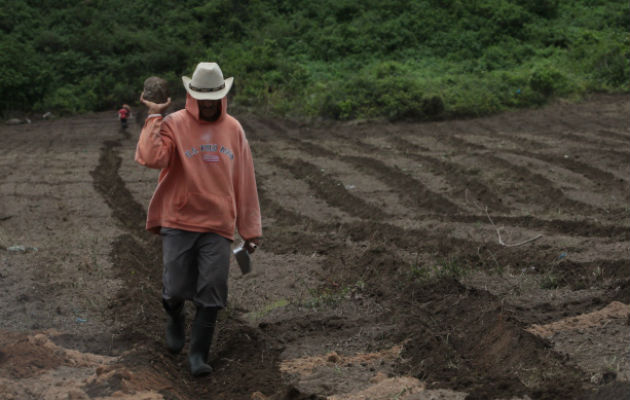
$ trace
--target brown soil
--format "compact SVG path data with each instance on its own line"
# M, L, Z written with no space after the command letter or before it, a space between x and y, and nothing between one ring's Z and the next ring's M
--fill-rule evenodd
M254 272L243 277L233 265L230 280L230 305L222 314L210 356L215 372L207 378L192 379L186 370L185 353L175 356L166 353L162 337L165 320L160 303L161 256L160 239L144 231L145 211L158 174L132 162L139 124L122 133L111 113L0 127L0 399L406 399L616 399L630 396L629 334L630 314L630 278L628 212L629 151L628 97L598 95L580 104L559 103L540 110L517 111L481 119L424 123L302 123L235 111L244 126L254 154L262 208L265 241L254 257Z

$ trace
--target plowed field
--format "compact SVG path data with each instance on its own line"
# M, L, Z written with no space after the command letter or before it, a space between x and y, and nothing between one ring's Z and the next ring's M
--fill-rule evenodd
M373 399L618 399L630 397L630 294L629 225L630 133L628 96L595 96L580 104L558 103L542 109L513 112L485 118L425 123L302 123L237 111L253 150L263 216L264 242L253 257L254 271L244 277L233 264L230 279L230 306L222 313L211 352L212 376L191 380L183 353L174 357L165 351L163 340L165 317L161 307L161 244L159 238L144 231L146 209L157 179L157 171L143 168L132 161L140 124L121 132L112 112L0 127L0 399Z

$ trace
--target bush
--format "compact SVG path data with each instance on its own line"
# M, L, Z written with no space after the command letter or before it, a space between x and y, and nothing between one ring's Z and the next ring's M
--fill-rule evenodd
M321 116L339 119L368 118L385 117L390 120L417 119L422 120L440 117L444 110L444 104L441 98L436 95L427 96L418 79L414 78L409 69L400 63L389 61L378 64L347 80L342 83L326 96L321 107Z
M558 15L559 5L559 0L522 0L518 3L527 10L531 12L539 15L546 18L554 18Z
M41 104L37 104L37 108L41 110L52 111L59 113L76 113L85 112L90 110L90 106L98 101L98 97L93 91L89 82L84 81L79 85L65 85L46 95Z
M595 77L601 80L606 84L612 87L627 87L630 74L630 41L627 36L622 44L614 42L609 42L604 45L597 48L592 58L591 68Z
M13 109L30 110L34 102L41 98L46 89L49 71L46 69L47 65L40 57L28 44L14 40L10 37L5 37L0 40L0 112Z
M512 107L536 106L555 96L578 96L585 90L626 91L630 88L628 3L624 0L561 2L557 0L401 0L383 1L323 0L317 3L305 0L217 0L171 1L157 8L154 1L69 1L63 2L14 0L0 11L0 112L15 109L27 111L35 107L56 108L70 112L107 109L137 99L143 80L150 75L164 76L182 94L180 76L191 73L198 61L217 61L227 76L235 76L238 88L234 102L284 114L341 118L430 119L495 112Z
M565 75L552 66L544 67L538 69L533 72L530 78L529 84L532 89L546 97L548 97L556 93L562 92L566 88L567 82Z

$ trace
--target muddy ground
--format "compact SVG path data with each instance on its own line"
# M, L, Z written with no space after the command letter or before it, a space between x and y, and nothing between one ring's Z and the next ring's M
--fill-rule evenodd
M134 164L133 154L140 127L134 124L124 133L111 112L0 128L0 399L403 399L618 399L630 397L630 313L629 146L628 97L597 95L580 104L558 103L540 110L518 111L480 119L419 123L299 123L236 110L253 149L263 216L265 241L254 257L254 272L243 277L236 266L231 266L230 306L222 313L210 359L215 371L210 377L190 379L183 355L167 355L162 338L165 320L160 303L160 239L144 231L145 213L158 173Z

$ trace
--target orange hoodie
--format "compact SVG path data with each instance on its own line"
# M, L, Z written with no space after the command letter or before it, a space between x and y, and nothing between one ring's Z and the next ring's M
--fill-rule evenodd
M227 100L223 97L221 105L221 114L217 121L210 122L199 119L198 101L187 95L186 108L164 117L148 117L141 132L135 154L135 159L140 165L161 170L156 189L149 205L146 229L157 234L161 226L197 232L214 232L233 241L236 225L241 238L250 239L262 236L260 210L250 147L241 126L236 119L227 114Z

